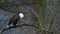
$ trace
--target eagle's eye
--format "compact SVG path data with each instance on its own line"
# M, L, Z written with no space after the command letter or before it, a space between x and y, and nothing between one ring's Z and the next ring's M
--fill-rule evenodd
M23 13L19 13L19 17L22 19L24 16L24 14Z

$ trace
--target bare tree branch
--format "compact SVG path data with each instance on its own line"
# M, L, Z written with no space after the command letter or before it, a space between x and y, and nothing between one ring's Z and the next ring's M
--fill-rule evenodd
M23 26L27 26L36 27L34 28L38 29L38 27L34 25L26 24L20 24L22 25L11 26L7 28L4 28L3 31L2 29L0 33L2 33L6 30L8 30L12 28L15 28Z

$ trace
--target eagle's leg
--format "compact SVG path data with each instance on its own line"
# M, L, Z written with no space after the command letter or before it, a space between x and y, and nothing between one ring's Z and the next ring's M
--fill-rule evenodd
M17 22L14 22L13 25L16 26Z

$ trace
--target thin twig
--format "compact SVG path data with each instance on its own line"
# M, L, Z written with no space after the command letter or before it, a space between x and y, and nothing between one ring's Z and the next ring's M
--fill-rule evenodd
M39 17L34 11L33 9L32 11L35 16L37 16L37 17L39 20L40 22L41 17L40 19L40 15ZM41 23L39 22L41 27L43 30L43 27Z
M57 13L56 11L53 17L49 26L48 30L51 29L52 24L53 25L55 17L57 14Z

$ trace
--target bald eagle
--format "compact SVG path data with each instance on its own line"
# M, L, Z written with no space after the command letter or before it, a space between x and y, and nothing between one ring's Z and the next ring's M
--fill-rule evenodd
M11 26L11 24L15 26L18 22L20 18L21 20L24 16L23 13L19 13L11 17L11 19L9 21L8 26Z

